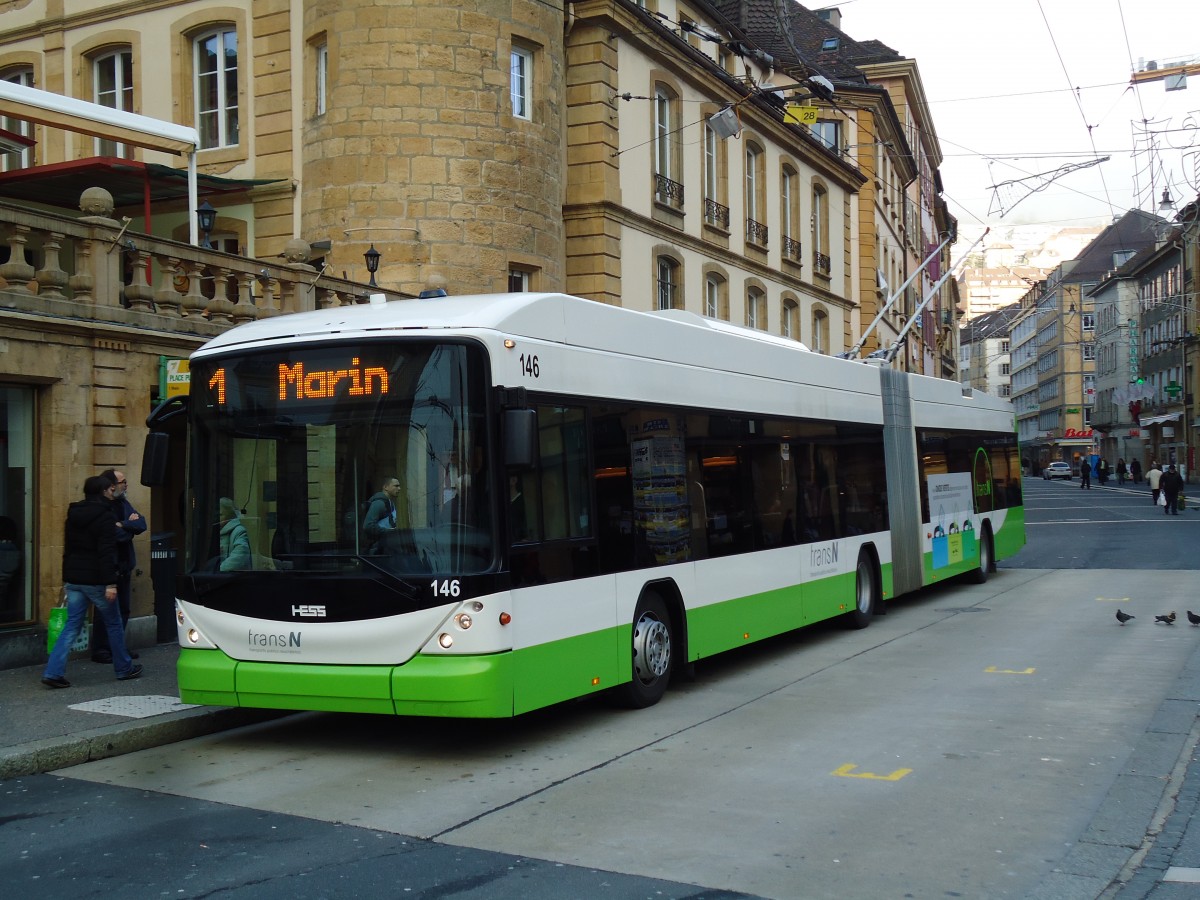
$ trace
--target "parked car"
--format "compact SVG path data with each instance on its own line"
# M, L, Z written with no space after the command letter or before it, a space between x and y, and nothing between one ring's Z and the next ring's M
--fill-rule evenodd
M1071 467L1068 463L1060 461L1056 461L1048 464L1042 469L1042 475L1044 480L1051 480L1057 478L1062 478L1068 480L1072 480L1072 471Z

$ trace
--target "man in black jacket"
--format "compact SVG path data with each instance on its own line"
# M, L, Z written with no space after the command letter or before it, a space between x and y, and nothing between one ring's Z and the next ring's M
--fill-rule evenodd
M67 658L84 622L89 604L93 605L106 626L112 651L114 670L119 681L140 677L142 666L134 664L126 648L120 614L117 605L117 578L116 521L111 502L116 486L112 480L101 476L91 476L84 483L84 499L69 505L65 526L62 570L68 609L67 623L58 637L41 680L47 687L62 688L71 686L65 677Z
M1183 480L1175 465L1170 465L1167 471L1163 473L1159 482L1159 486L1166 499L1166 504L1164 508L1164 514L1171 515L1178 515L1178 497L1183 487Z
M112 495L111 505L116 519L116 544L118 563L117 588L117 603L124 628L127 627L131 612L131 583L136 564L136 555L132 538L146 531L146 522L129 501L127 494L127 481L125 472L109 469L100 474L116 483L116 488ZM112 663L112 656L103 622L97 616L93 622L91 639L92 649L92 661L99 663ZM136 652L130 650L131 657L138 658Z

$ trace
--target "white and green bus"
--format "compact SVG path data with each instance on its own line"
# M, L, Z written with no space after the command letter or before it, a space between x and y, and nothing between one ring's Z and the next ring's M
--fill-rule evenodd
M1011 404L949 382L812 353L796 342L679 312L639 313L563 295L528 293L382 302L277 317L239 326L206 344L191 357L185 555L177 585L180 694L185 703L431 716L508 717L603 690L638 708L658 702L672 676L699 659L835 616L862 628L895 597L956 575L980 580L1025 543L1018 451Z

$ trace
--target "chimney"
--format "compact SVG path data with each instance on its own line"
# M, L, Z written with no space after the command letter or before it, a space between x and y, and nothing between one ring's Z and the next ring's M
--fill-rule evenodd
M840 9L836 7L830 7L814 11L818 17L832 26L840 30L841 22L841 16Z

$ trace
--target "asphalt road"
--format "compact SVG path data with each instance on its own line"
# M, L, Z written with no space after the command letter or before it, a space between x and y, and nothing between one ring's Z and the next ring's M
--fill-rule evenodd
M583 701L508 722L464 722L311 714L0 784L0 888L24 899L69 895L285 897L390 896L493 898L764 896L782 898L1023 897L1040 885L1088 825L1200 637L1200 628L1155 626L1153 616L1192 595L1196 513L1156 518L1147 496L1027 481L1030 545L983 585L945 585L904 600L863 632L822 625L703 663L695 681L676 686L656 708L633 713ZM1172 569L1135 564L1175 553ZM1113 618L1118 605L1139 617L1124 627ZM1120 555L1125 565L1096 568L1104 555Z

